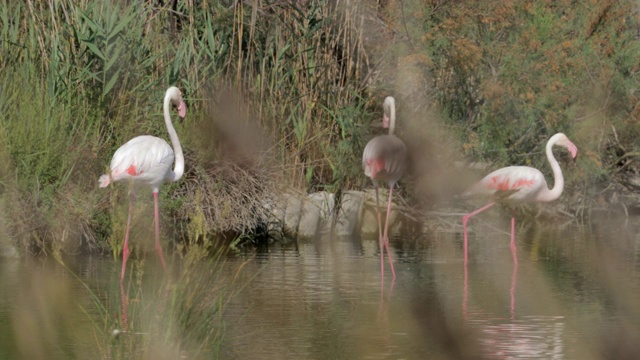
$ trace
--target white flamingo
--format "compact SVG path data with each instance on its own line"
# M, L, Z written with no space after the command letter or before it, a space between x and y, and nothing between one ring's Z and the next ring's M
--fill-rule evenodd
M182 177L184 170L184 158L182 148L176 132L172 124L170 112L170 105L176 105L180 119L186 116L186 106L182 98L181 91L176 87L171 86L166 92L163 105L164 117L165 122L173 148L163 139L148 135L144 135L133 138L122 146L114 153L110 166L110 173L102 175L99 179L99 187L107 187L111 182L124 181L130 181L133 185L130 191L130 199L123 251L123 258L121 280L124 279L127 259L130 253L128 245L131 220L136 188L147 186L153 190L154 202L155 248L162 264L165 269L166 265L160 243L158 195L160 185L165 180L173 182L177 181ZM175 158L175 168L171 169Z
M378 221L381 268L381 276L384 276L384 249L386 248L387 254L393 277L395 280L395 272L391 255L389 251L388 224L394 186L403 174L406 164L407 148L403 141L394 135L395 123L395 99L390 96L385 99L383 106L383 128L389 128L389 135L384 135L376 136L367 143L363 153L362 165L366 176L370 177L375 187L376 197L376 205ZM386 218L383 231L378 195L379 181L383 181L387 183L389 187L389 197L388 197Z
M498 201L511 202L549 202L555 200L562 194L564 187L564 180L561 168L552 151L554 145L562 146L570 152L572 158L577 157L577 148L564 133L557 133L550 138L546 146L546 155L553 172L554 182L553 188L549 189L543 174L537 169L525 166L510 166L499 169L489 174L469 188L463 195L485 195L492 196ZM468 247L467 226L468 220L475 215L486 210L496 204L495 200L474 211L463 216L464 248L464 255L465 265L467 261L467 251ZM511 226L511 249L515 252L515 217L512 217ZM518 259L514 256L514 262Z

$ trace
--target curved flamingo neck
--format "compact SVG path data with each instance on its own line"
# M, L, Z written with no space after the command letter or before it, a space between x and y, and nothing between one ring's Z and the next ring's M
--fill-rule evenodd
M552 149L556 142L556 138L552 137L548 142L546 146L546 154L550 165L552 169L554 181L554 186L550 189L545 189L539 194L538 199L540 201L552 201L558 198L562 194L564 187L564 180L562 171L558 162L554 157Z
M171 106L172 94L168 91L165 96L163 106L164 118L165 122L170 138L173 148L175 159L175 165L173 171L168 180L174 182L180 179L184 172L184 159L183 152L178 136L172 123L170 111Z
M394 99L392 102L391 100L388 106L389 108L389 135L394 135L395 126L396 120L395 103Z
M391 105L391 110L389 110L389 135L392 135L396 128L396 107L393 105Z

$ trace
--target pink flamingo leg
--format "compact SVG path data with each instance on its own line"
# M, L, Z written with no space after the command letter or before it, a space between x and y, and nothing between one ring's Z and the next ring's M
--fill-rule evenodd
M385 247L387 252L388 258L392 273L392 278L395 280L396 275L395 272L392 259L389 248L389 242L388 233L389 219L391 208L392 197L393 189L393 184L389 188L389 196L387 206L387 210L384 230L384 234L383 238Z
M462 305L463 319L467 320L468 318L468 269L466 260L464 264L463 275L463 296Z
M513 216L511 222L511 244L510 244L513 260L514 266L512 275L510 292L511 304L510 311L511 309L511 318L514 319L515 317L515 296L517 277L518 266L517 249L515 243L515 216Z
M384 274L384 262L383 237L381 215L379 203L379 196L378 187L376 184L375 188L376 198L376 206L378 226L379 231L378 235L379 237L380 259L380 263L381 277L383 280Z
M124 330L126 331L128 326L128 300L125 293L123 283L121 280L120 285L121 296L122 308L122 312L121 316L123 329Z
M466 272L468 261L468 242L467 223L468 219L464 217L463 218L463 242L464 264L465 272Z
M163 255L163 251L160 242L159 214L159 205L158 192L154 190L153 194L154 198L154 209L155 231L155 248L160 260L162 265L165 270L166 268L166 263Z
M470 218L477 214L482 212L490 208L497 203L492 202L474 211L463 216L462 220L463 224L463 235L464 243L463 241L464 262L463 277L464 275L463 284L463 301L462 306L463 316L466 320L468 311L467 307L468 305L468 229L467 225Z
M518 267L517 260L517 256L514 252L514 257L515 261L513 270L512 274L511 283L510 293L511 303L510 311L511 309L511 318L514 319L515 317L515 299L516 287L517 279Z
M513 216L511 220L511 237L510 248L511 248L514 265L517 265L518 263L515 240L515 216Z
M133 207L135 199L135 195L132 191L130 194L130 202L129 206L127 224L126 223L125 238L123 248L123 259L121 275L121 283L123 280L125 275L126 269L126 265L130 252L128 244L129 240L129 236L130 228L132 217Z
M463 216L462 220L463 224L463 232L464 242L463 246L464 250L464 262L466 267L468 260L468 239L467 224L470 218L490 208L496 204L494 201L474 211Z

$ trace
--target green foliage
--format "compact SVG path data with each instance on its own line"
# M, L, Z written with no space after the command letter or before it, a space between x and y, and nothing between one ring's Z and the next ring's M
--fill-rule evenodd
M540 165L541 144L554 132L564 131L579 144L581 155L579 178L591 184L635 168L626 165L637 151L639 104L636 94L638 67L637 16L630 2L517 1L505 3L477 1L452 2L390 1L379 7L363 2L344 3L327 0L299 2L205 2L196 6L185 0L155 6L148 2L109 1L105 2L58 0L19 2L0 1L0 82L3 86L0 95L0 155L4 161L4 203L27 202L37 216L14 228L39 249L70 229L53 225L62 214L80 214L80 239L107 238L114 253L119 251L126 187L99 193L94 181L105 169L115 149L133 136L144 134L166 136L159 103L168 84L181 87L189 108L187 124L177 126L188 159L185 180L163 188L164 217L172 220L180 239L207 238L219 231L243 232L260 221L258 195L266 193L270 182L309 190L355 188L365 183L360 168L361 151L370 135L369 124L380 116L380 100L391 93L399 99L400 136L452 133L463 143L462 155L496 162ZM219 166L231 149L256 148L236 166ZM446 115L443 127L426 118L438 110ZM418 149L439 148L420 139L412 139ZM20 224L15 211L4 214ZM241 184L247 188L223 192Z
M234 62L229 61L228 73L234 72L236 80L252 89L249 105L255 108L264 124L275 135L274 140L287 150L282 160L285 166L293 166L298 177L293 179L294 184L312 189L331 182L342 175L334 173L332 164L343 162L340 166L352 163L361 149L354 142L348 154L331 153L327 150L340 142L340 125L335 121L339 117L353 127L362 120L345 112L355 107L362 109L364 104L359 89L359 74L363 72L364 49L359 41L360 31L349 22L350 11L331 7L327 1L310 1L303 8L293 3L276 4L257 21L255 12L245 12L244 7L237 7L233 26L238 29L234 39L223 40L224 43L241 44Z
M473 157L493 160L502 163L542 164L543 157L530 155L539 153L543 142L553 133L563 131L576 141L586 160L581 163L584 181L598 180L592 171L599 167L599 174L604 173L601 161L611 143L607 141L593 142L594 138L612 138L611 128L638 133L638 127L630 122L639 99L632 95L637 84L637 57L639 53L637 38L638 18L632 2L581 2L540 0L503 3L475 1L428 5L430 16L425 23L425 39L434 64L435 98L452 120L463 126L464 132L459 134L464 140L466 153ZM636 148L638 143L626 138L620 142L627 149Z
M95 179L104 172L113 151L131 137L146 133L166 137L159 107L163 89L170 84L180 86L187 98L190 124L184 129L201 129L207 120L217 122L216 111L231 106L223 101L208 107L211 92L232 90L240 101L232 106L243 106L232 114L247 114L276 147L271 153L278 154L278 165L295 175L287 180L291 185L311 189L331 185L339 187L362 181L350 164L358 162L362 145L360 121L369 122L362 114L370 102L363 100L360 76L364 70L365 52L359 40L361 33L352 21L357 9L334 7L327 1L249 5L239 2L230 7L219 1L200 7L178 0L176 9L139 2L103 2L51 0L40 2L2 2L0 9L2 48L5 54L0 63L3 83L8 84L0 105L5 112L6 155L9 159L7 173L16 173L16 198L29 194L42 213L37 219L54 219L61 197L68 196L71 187L75 199L87 199L82 218L91 236L106 237L112 250L118 254L125 216L121 204L126 202L126 187L111 191L111 197L95 188ZM227 187L230 179L238 185L237 176L212 176L211 168L218 158L207 153L220 149L199 143L201 134L181 134L185 151L192 161L187 166L187 181L206 186L201 200L219 210L204 211L187 183L165 187L163 212L172 216L183 236L209 237L214 229L243 230L241 225L219 226L226 219L214 218L212 214L230 219L235 215L229 209L245 204L248 212L255 212L256 206L241 198L225 197L222 203L216 204L216 192ZM56 238L56 233L46 232L35 237L38 248ZM199 229L178 225L191 218L198 219ZM105 207L103 199L109 197L111 205ZM246 219L253 215L249 213L235 218ZM211 144L210 132L203 138ZM223 140L217 130L213 137Z
M3 160L2 182L4 187L3 200L5 207L3 214L13 220L12 226L16 237L29 247L32 240L46 243L52 239L56 239L55 247L62 247L69 251L76 251L84 240L90 247L97 246L92 236L82 239L81 235L90 227L92 210L96 201L83 190L90 183L85 174L96 168L89 162L95 158L100 144L99 123L85 102L70 102L63 98L52 99L44 82L32 76L33 70L25 67L3 73L1 81L13 84L0 94L3 116L0 122L0 156Z

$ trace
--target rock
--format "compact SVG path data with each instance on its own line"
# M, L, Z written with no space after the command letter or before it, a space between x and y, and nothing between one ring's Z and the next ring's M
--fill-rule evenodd
M288 236L296 238L300 237L311 238L325 232L331 231L331 227L334 213L338 211L335 222L334 233L338 236L350 236L356 234L377 234L378 230L375 191L371 190L366 192L358 191L347 191L343 193L339 209L336 209L335 200L335 195L325 191L313 193L308 195L291 192L283 193L278 200L263 201L264 206L269 210L272 216L269 220L272 230L275 226ZM389 235L396 233L398 223L398 211L393 203L389 219ZM384 222L388 193L387 189L380 189L380 203Z
M301 206L299 220L295 233L300 237L310 238L316 235L320 221L321 215L321 210L319 205L314 203L310 198L301 199Z
M636 189L640 189L640 175L634 175L636 174L627 176L627 182L630 187L632 187Z
M362 213L360 223L360 233L364 235L370 235L378 233L377 213L375 191L373 189L365 193L365 200L362 205ZM388 236L398 232L398 214L397 207L393 202L389 216L389 223ZM379 200L380 204L382 227L386 219L386 208L388 197L388 190L380 187L379 194Z
M338 212L335 225L335 233L339 236L349 236L353 234L359 225L361 216L362 206L365 200L366 194L361 191L345 191L342 195L342 200Z
M276 201L264 201L263 206L271 211L272 217L269 222L279 225L284 233L292 237L305 237L309 238L315 236L329 227L331 218L335 202L335 195L324 191L307 195L290 192L282 194L280 199Z
M0 257L5 258L20 258L19 253L17 249L14 245L7 243L3 244L0 244Z
M302 203L298 227L297 228L297 236L311 238L328 229L330 229L331 217L335 204L335 198L334 194L323 191L310 194L304 198L300 199Z
M331 230L331 225L333 217L335 206L335 195L331 193L324 191L313 193L308 195L309 201L315 205L319 210L319 217L318 232L327 232Z
M295 237L299 222L302 203L298 196L293 193L285 193L278 195L274 195L269 198L262 201L263 206L270 214L268 221L268 230L270 234L283 234L291 237Z
M300 220L302 208L302 201L297 194L287 193L283 194L285 205L283 224L284 228L284 232L289 235L296 236L298 227Z

